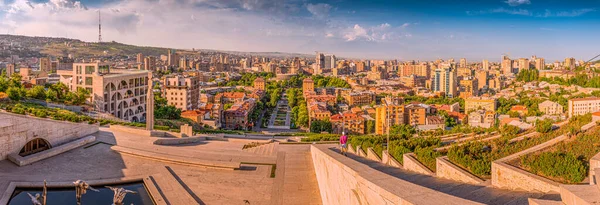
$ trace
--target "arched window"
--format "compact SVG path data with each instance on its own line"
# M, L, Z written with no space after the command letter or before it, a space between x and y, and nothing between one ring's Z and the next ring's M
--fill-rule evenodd
M40 138L36 138L28 142L21 150L19 154L22 157L37 153L42 151L50 149L51 147L50 143L44 139Z

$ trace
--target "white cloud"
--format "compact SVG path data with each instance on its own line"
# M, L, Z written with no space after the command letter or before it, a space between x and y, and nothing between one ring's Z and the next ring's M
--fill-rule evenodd
M508 0L504 2L511 6L519 6L525 4L531 4L530 0Z
M393 27L387 23L382 24L373 26L366 28L356 24L352 27L345 30L343 36L346 41L354 41L359 40L377 42L387 42L397 40L402 38L411 37L413 35L402 30L406 27L406 23L399 27Z
M587 8L583 9L578 9L567 11L562 11L554 12L548 9L546 9L544 13L537 14L536 17L545 17L543 18L552 17L576 17L584 15L591 12L595 12L597 10L595 9L590 8Z
M405 23L400 27L405 28L406 28L410 26L412 24L408 23Z
M515 15L520 15L531 16L532 14L529 10L525 9L512 9L498 8L496 9L490 10L490 13L503 13Z
M306 7L308 11L316 17L319 18L325 18L329 16L329 11L331 10L332 6L328 4L323 3L319 3L317 4L307 4Z

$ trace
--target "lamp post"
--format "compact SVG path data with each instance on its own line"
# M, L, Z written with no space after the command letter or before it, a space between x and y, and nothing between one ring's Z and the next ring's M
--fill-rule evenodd
M345 120L344 116L342 112L339 112L340 116L341 114L342 120L342 133L344 133L345 129Z
M391 119L389 117L389 110L390 109L386 108L386 112L387 126L386 125L387 129L387 142L386 142L387 144L386 149L389 154L390 140L390 123Z

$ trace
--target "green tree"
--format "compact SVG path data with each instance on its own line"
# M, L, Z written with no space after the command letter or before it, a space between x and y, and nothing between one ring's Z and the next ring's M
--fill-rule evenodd
M368 120L366 123L366 134L371 134L375 132L375 128L376 124L374 120Z
M311 122L310 131L314 133L318 133L325 132L331 133L332 131L332 126L331 122L327 121L315 120Z
M24 88L16 87L9 87L6 92L9 98L10 99L14 101L20 101L25 95L25 91L22 89Z
M542 133L547 133L551 131L553 126L553 124L551 120L547 119L548 120L538 121L536 123L536 131Z
M416 133L416 129L412 126L407 124L403 124L399 125L395 125L391 126L390 133L390 135L392 135L400 137L402 139L407 139L411 137L412 137L412 135Z
M27 97L32 98L43 100L47 99L46 98L46 91L44 87L42 86L37 85L32 88L28 90L27 89L26 95Z
M516 137L519 132L520 132L520 128L516 126L512 125L504 125L500 130L501 135L504 137L508 137L513 138L511 137Z

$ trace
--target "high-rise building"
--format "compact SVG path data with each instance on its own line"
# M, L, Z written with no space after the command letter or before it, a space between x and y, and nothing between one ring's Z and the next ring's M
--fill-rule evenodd
M536 58L535 63L535 68L539 70L541 70L545 69L545 59L543 58Z
M529 60L526 58L521 58L518 60L519 68L519 72L523 70L529 70L530 66Z
M157 70L156 69L156 58L152 56L147 56L149 57L145 57L144 60L143 65L144 63L144 70L153 71Z
M13 73L14 75L16 66L14 63L10 63L6 65L6 76L8 77L12 76Z
M324 69L325 63L325 58L324 54L321 53L317 53L316 56L316 60L314 70L314 74L321 74L323 69Z
M136 57L136 63L141 64L139 63L144 63L144 55L142 53L138 53Z
M482 68L483 70L487 70L491 67L489 65L489 61L487 60L483 60L482 63Z
M441 65L445 68L440 68L436 69L434 76L432 80L432 90L435 92L444 92L445 95L450 98L455 97L457 97L457 80L456 69L452 69L447 65Z
M178 61L177 55L175 51L170 49L168 51L167 60L167 64L169 67L176 66Z
M461 58L459 62L459 67L462 68L466 68L467 66L467 62L466 58Z
M506 75L512 75L513 73L513 61L507 56L503 56L502 58L501 65L501 69L503 74Z
M184 69L182 70L187 70L190 66L189 67L189 62L187 58L186 57L182 57L181 59L180 57L179 64L179 68Z
M576 65L576 62L574 58L566 58L563 65L565 68L566 69L575 69Z
M50 58L46 57L39 59L39 65L40 71L46 72L50 72L52 71L51 66Z
M169 105L172 105L184 111L197 109L200 102L199 93L200 95L200 81L198 75L173 74L165 77L163 82L164 88L164 95Z
M488 71L486 70L479 70L475 72L475 78L476 78L478 82L477 85L478 85L477 88L480 89L481 89L488 85L487 84L488 80L487 79L488 75Z
M336 67L336 59L335 55L331 55L325 55L324 64L323 69L330 70L335 67Z
M376 107L376 113L375 118L376 124L375 129L375 133L381 135L386 134L392 126L397 125L404 124L404 106L399 98L395 98L390 96L386 96L382 101L381 105Z

